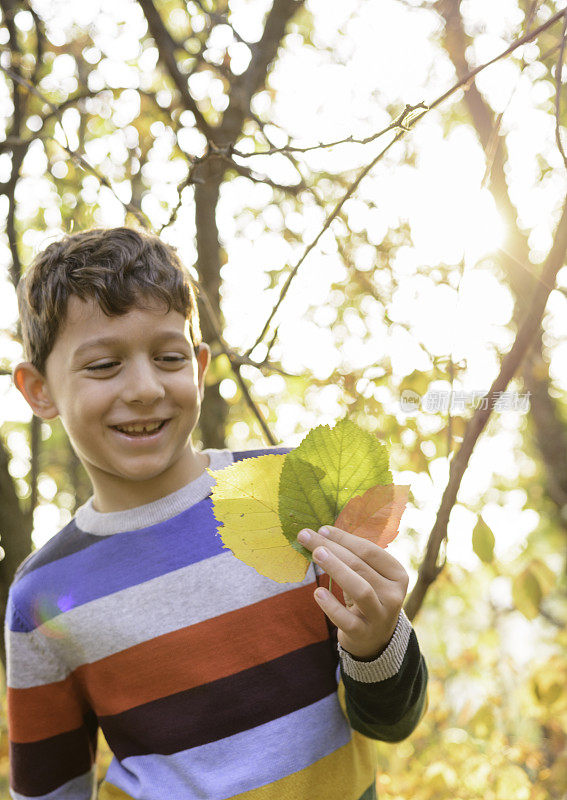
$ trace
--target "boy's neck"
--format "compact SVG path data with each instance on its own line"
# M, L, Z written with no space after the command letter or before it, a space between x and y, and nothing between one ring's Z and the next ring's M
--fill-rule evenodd
M182 488L199 477L210 464L210 458L206 453L196 452L191 448L187 448L182 457L167 470L151 480L138 482L90 469L89 473L93 487L93 495L92 506L95 511L102 513L108 513L128 510L154 502Z

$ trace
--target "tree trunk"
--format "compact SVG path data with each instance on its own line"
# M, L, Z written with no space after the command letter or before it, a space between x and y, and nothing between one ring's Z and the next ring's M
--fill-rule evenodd
M222 319L220 308L221 258L219 235L216 220L216 211L222 174L221 163L213 161L206 161L198 172L197 178L199 182L195 184L196 221L199 282L205 292L218 319ZM219 382L206 386L200 422L200 429L204 447L225 448L226 423L229 407L219 391ZM210 344L216 340L216 333L207 314L204 304L200 302L200 316L203 339Z
M16 494L14 484L8 471L9 455L0 438L0 533L4 547L3 557L0 563L0 611L2 622L5 617L9 588L16 570L18 566L31 551L32 514L23 510ZM0 657L4 666L6 662L4 638L2 634L0 638Z

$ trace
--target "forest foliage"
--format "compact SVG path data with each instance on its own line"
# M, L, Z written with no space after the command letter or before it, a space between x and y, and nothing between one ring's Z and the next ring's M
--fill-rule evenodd
M414 591L409 608L430 672L428 713L408 741L378 745L380 800L561 800L567 797L567 573L567 401L557 365L566 352L565 184L564 125L567 118L563 60L567 17L554 0L508 0L488 5L455 0L353 0L333 9L322 0L127 0L79 4L66 0L2 0L0 27L0 126L0 292L2 296L0 458L0 586L3 605L15 565L50 532L63 526L89 494L89 483L59 424L27 420L16 408L9 373L22 355L13 288L37 250L63 233L126 223L151 229L176 246L199 282L203 332L213 351L197 443L210 447L248 448L276 443L294 446L314 426L347 417L388 444L394 482L413 486L394 550L410 574ZM3 705L0 750L0 797L7 797L8 756ZM423 404L459 390L466 399L459 407ZM475 279L482 290L471 312L459 305ZM520 340L504 386L487 393ZM525 408L506 405L505 391L530 398ZM492 223L503 231L490 248L481 248ZM402 397L421 398L421 407L401 410ZM110 756L101 740L101 777ZM482 209L471 202L473 192L484 199ZM482 65L509 49L491 68ZM305 103L301 83L312 89ZM471 389L483 389L473 404Z

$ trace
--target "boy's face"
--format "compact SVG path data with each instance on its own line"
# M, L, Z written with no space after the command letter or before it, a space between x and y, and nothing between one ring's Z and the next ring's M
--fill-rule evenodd
M93 482L95 508L100 511L115 511L147 503L179 489L202 472L207 459L193 450L190 436L199 418L205 374L211 356L208 347L202 344L196 358L192 344L185 334L186 325L183 315L176 311L165 312L165 308L151 300L144 304L150 308L135 307L122 316L106 316L94 301L85 302L72 295L69 301L66 319L46 363L45 376L26 372L26 365L19 365L15 373L16 382L36 412L46 419L60 415L71 442ZM36 408L32 401L43 401L43 407Z

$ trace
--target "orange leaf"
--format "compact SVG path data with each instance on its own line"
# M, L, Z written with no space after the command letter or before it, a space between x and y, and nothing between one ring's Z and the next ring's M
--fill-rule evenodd
M353 497L343 508L335 522L335 526L355 535L360 536L374 542L384 548L396 538L400 521L408 500L410 485L397 486L393 484L372 486L362 495Z

